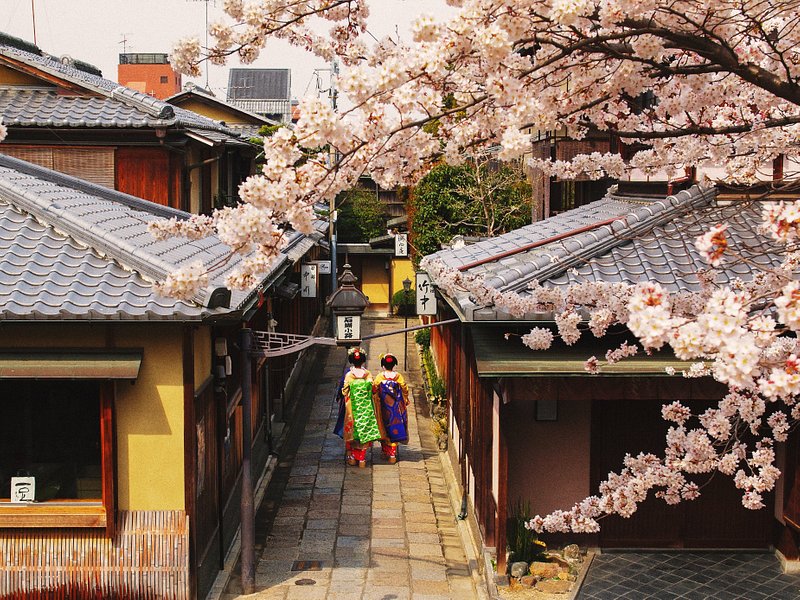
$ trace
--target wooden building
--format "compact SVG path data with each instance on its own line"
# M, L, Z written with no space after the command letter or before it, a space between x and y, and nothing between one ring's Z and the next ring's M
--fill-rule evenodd
M504 566L508 517L518 500L530 502L532 515L568 508L596 491L609 472L621 470L624 454L650 451L663 455L667 425L661 418L661 406L678 398L697 410L717 404L727 389L710 378L694 379L666 375L665 367L688 368L667 352L631 358L602 368L599 376L587 375L583 363L591 356L602 357L626 339L634 340L624 328L597 340L586 330L577 344L567 347L559 338L548 351L530 351L517 338L535 326L554 328L552 313L531 313L517 318L493 306L478 306L467 292L440 298L437 319L459 318L459 324L432 329L432 347L437 366L447 385L451 461L458 472L484 546ZM669 291L698 290L697 270L705 267L692 242L708 225L727 220L730 247L749 258L720 273L718 282L751 278L757 271L777 265L780 259L762 245L757 208L742 211L737 205L716 205L715 192L692 188L663 199L614 195L498 237L454 250L444 250L427 258L482 279L489 287L525 294L531 281L555 288L590 281L635 283L656 280ZM766 500L767 510L746 511L730 478L715 477L703 488L700 499L671 506L651 495L629 520L614 516L603 519L600 534L542 535L547 543L573 542L603 548L778 548L785 559L798 560L800 485L797 475L798 435L778 447L779 467L785 474L784 482Z
M62 61L21 40L0 34L0 115L9 131L3 146L3 153L166 206L198 214L209 214L213 209L235 202L239 184L253 172L253 160L259 149L237 131L215 120L171 104L104 78L90 65L69 59Z
M241 359L235 343L242 327L309 334L323 309L322 298L292 298L302 261L316 260L325 223L314 235L291 234L288 245L257 287L246 291L228 290L222 282L239 258L209 277L209 287L188 301L158 296L151 283L195 259L212 265L229 251L218 239L154 241L146 225L156 218L187 218L187 214L0 154L0 421L5 425L0 440L0 573L0 598L97 598L204 598L217 574L238 527L243 435ZM253 362L252 399L253 471L262 469L270 451L270 427L291 377L298 378L298 362ZM31 477L30 501L12 502L12 485Z
M264 126L278 125L279 122L249 111L214 96L209 92L189 83L183 90L168 97L164 100L171 104L204 116L215 121L222 123L227 127L239 132L246 137L257 136L259 129Z

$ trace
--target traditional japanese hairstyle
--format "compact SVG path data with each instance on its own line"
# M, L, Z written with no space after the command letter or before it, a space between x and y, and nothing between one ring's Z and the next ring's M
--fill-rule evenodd
M382 367L388 370L392 370L396 366L398 362L396 357L392 353L388 353L380 356L380 363Z
M356 366L361 366L366 362L367 358L366 352L362 348L358 347L348 349L348 361L352 364Z

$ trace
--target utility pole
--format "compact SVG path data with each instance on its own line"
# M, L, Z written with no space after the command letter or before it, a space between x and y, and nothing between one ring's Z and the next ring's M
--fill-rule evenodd
M34 45L38 45L37 42L36 28L35 5L35 0L31 0L32 28L33 26L33 39Z
M200 1L204 2L205 6L205 47L207 53L209 49L209 35L208 31L209 27L209 10L208 5L211 0L189 0L192 1ZM210 90L209 85L209 77L210 61L205 67L206 80L205 84L206 90Z
M335 197L330 200L329 221L329 234L331 249L331 293L335 292L337 288L337 237L335 225L336 219L336 208ZM337 81L339 68L337 60L334 58L331 62L329 87L328 88L328 96L331 107L334 112L337 112L337 102L338 96ZM330 166L334 165L338 162L339 158L334 152L329 153ZM319 69L317 72L317 84L318 94L322 91L319 86Z

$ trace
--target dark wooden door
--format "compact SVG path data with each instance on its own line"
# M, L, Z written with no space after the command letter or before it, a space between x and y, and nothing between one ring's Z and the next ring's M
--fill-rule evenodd
M178 175L173 172L176 168L167 150L160 148L119 147L116 153L116 189L122 192L136 196L166 206L178 207L176 203L178 201L177 188Z
M771 540L771 508L755 511L745 509L741 503L741 492L735 488L730 478L718 474L709 480L709 476L700 476L695 480L703 489L698 500L671 505L651 495L628 520L617 516L608 517L601 522L600 547L701 548L767 548ZM636 456L642 450L662 457L668 425L661 417L661 400L594 400L592 410L592 489L596 490L599 483L611 471L619 472L626 452ZM688 403L694 411L701 407L702 403ZM770 494L765 502L769 508L773 505L773 499Z

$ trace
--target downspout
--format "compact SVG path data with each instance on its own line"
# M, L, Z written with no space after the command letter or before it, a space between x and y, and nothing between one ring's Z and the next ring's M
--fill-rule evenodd
M467 381L468 372L467 368L466 335L466 326L462 323L460 330L460 355L459 392L461 396L459 404L459 427L460 431L459 458L461 477L462 494L461 511L458 515L458 520L463 520L467 518L468 495L467 484L468 486L466 458L466 444L468 433L466 429L466 416L468 411L467 404L469 401L468 384L466 387L467 390L465 394L465 384Z

